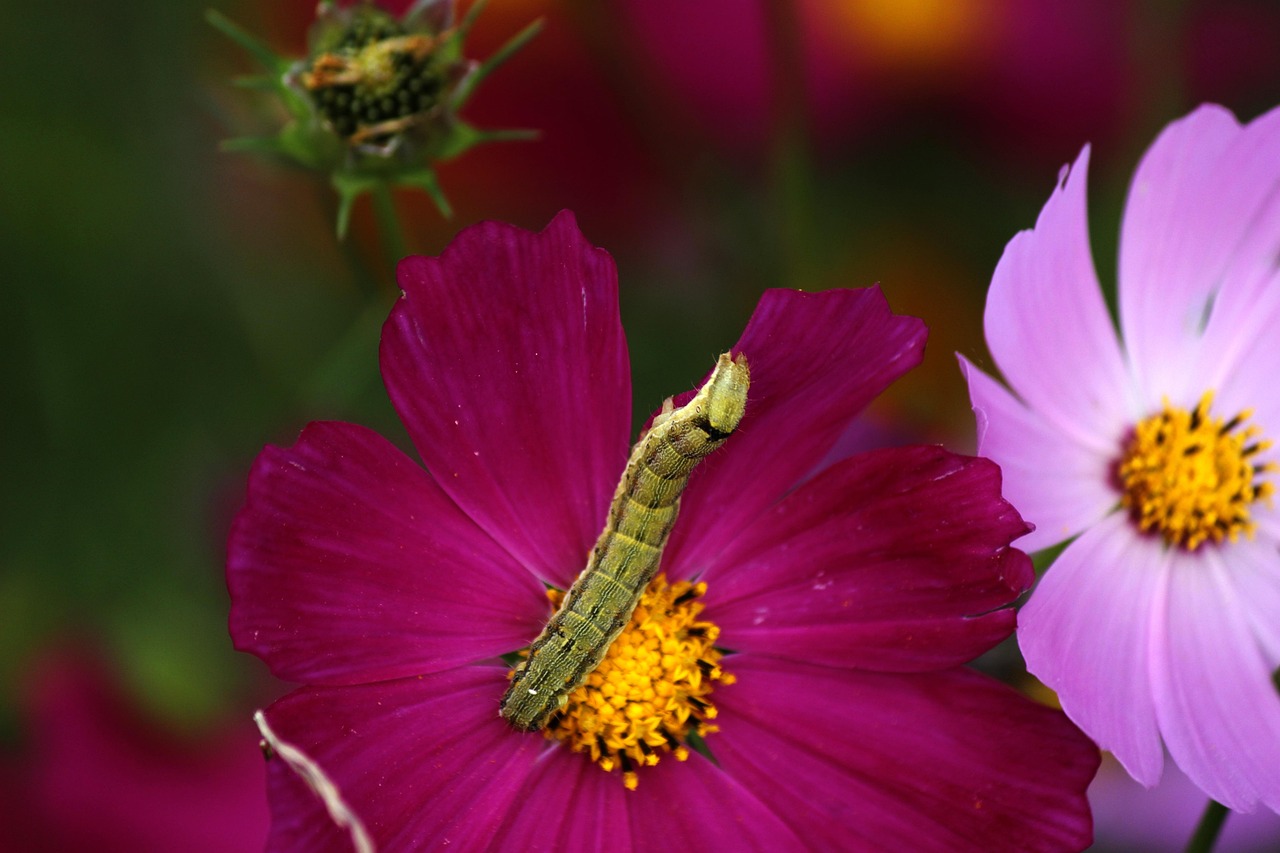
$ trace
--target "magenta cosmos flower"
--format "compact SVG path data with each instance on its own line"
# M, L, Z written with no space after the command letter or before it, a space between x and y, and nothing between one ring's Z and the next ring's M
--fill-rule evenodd
M1066 713L1148 787L1160 778L1165 752L1211 797L1234 809L1280 808L1280 696L1272 676L1280 662L1280 520L1272 501L1276 468L1273 442L1280 434L1280 333L1280 109L1242 127L1224 108L1205 106L1167 128L1146 154L1133 179L1122 228L1118 274L1121 344L1103 299L1091 260L1085 198L1087 147L1041 211L1035 228L1012 239L994 274L985 317L988 344L1011 392L962 360L978 422L979 450L1002 465L1006 495L1037 528L1018 544L1033 551L1071 539L1021 612L1018 636L1030 670L1058 693Z
M924 850L1080 848L1092 833L1083 791L1097 766L1096 750L1059 714L959 665L1011 632L1013 600L1032 580L1027 557L1007 544L1028 528L1001 496L996 466L931 447L884 449L813 470L858 410L920 358L926 332L919 320L892 315L878 290L766 293L734 351L749 358L752 378L746 414L737 433L694 472L657 578L608 657L546 731L520 734L497 714L514 656L531 642L551 614L547 588L565 589L583 567L628 456L631 393L613 262L564 213L538 234L491 222L464 230L439 258L408 257L398 269L403 296L383 329L383 379L426 469L372 431L345 423L312 424L291 448L268 447L258 459L228 545L232 635L282 677L306 685L266 710L264 722L282 758L269 767L273 849L349 849L348 830L361 846L587 850L877 848ZM328 795L319 800L290 764Z

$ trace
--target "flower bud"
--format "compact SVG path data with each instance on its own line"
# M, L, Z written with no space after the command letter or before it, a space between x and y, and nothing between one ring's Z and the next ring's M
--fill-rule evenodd
M474 3L463 21L454 24L452 0L419 0L400 18L367 1L348 6L322 1L309 37L309 55L303 59L287 59L215 11L207 12L209 22L254 55L268 73L240 82L274 94L285 107L290 119L274 136L235 138L223 143L226 150L263 152L329 175L339 197L338 232L344 235L352 206L360 194L382 187L412 187L426 191L446 218L452 211L437 181L433 166L484 142L533 137L531 130L478 130L457 116L482 80L534 36L542 21L532 22L483 63L465 57L464 40L485 2Z

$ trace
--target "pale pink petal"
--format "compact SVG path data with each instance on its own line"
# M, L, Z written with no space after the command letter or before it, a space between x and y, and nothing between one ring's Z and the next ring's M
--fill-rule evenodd
M303 688L279 701L265 712L275 736L302 751L328 778L380 850L417 850L452 845L460 849L480 849L495 840L509 809L540 804L520 796L546 741L540 735L516 733L495 711L506 682L506 667L477 665L411 679L355 687ZM270 761L268 784L273 816L270 850L289 851L319 849L334 834L326 808L301 779L281 761ZM561 792L540 792L550 800Z
M372 430L346 423L312 423L291 448L268 446L254 463L246 503L236 518L228 544L227 582L231 593L230 629L238 648L259 655L280 678L314 684L347 684L421 674L508 652L529 642L548 616L542 585L456 507L421 467Z
M1263 439L1280 440L1280 394L1276 394L1276 370L1280 360L1280 265L1259 274L1252 281L1234 280L1218 294L1202 348L1203 356L1198 366L1200 381L1197 392L1214 391L1213 411L1226 420L1246 410L1253 412L1248 424L1259 427ZM1274 447L1273 452L1259 457L1263 460L1277 458ZM1280 234L1280 221L1276 221L1276 231ZM1188 399L1188 405L1194 405L1196 399Z
M999 464L1003 477L1003 494L1036 529L1016 542L1018 547L1031 553L1069 539L1100 520L1117 506L1119 495L1111 480L1119 443L1108 453L1076 441L1017 400L1011 393L961 356L959 361L967 382L976 420L978 453Z
M1214 180L1220 181L1218 197L1222 209L1233 212L1240 227L1234 235L1224 235L1229 247L1227 267L1222 277L1224 282L1239 278L1247 279L1259 269L1274 271L1280 261L1280 106L1247 123L1218 163Z
M1258 409L1264 428L1280 429L1280 396L1272 393L1275 365L1280 362L1280 337L1275 331L1280 321L1280 107L1246 125L1236 134L1207 179L1207 197L1201 201L1214 215L1204 226L1213 230L1202 237L1217 259L1203 274L1214 293L1199 349L1192 353L1193 393L1215 390L1215 403L1234 413L1246 408Z
M971 660L1013 632L1014 612L1009 606L1035 580L1027 557L1008 543L1028 529L1016 512L1000 496L1000 472L989 460L958 456L936 447L904 447L864 454L834 464L776 504L730 545L705 572L707 616L721 626L720 644L725 648L827 665L901 671L944 668Z
M1167 588L1157 602L1164 617L1151 638L1158 722L1172 758L1193 781L1212 798L1235 810L1252 811L1261 803L1280 812L1280 694L1273 679L1273 672L1253 632L1249 610L1233 587L1236 554L1209 546L1199 554L1175 554Z
M702 570L743 529L816 467L859 411L921 358L926 331L918 319L893 314L878 288L811 293L783 290L766 291L733 351L749 358L751 382L746 411L739 428L722 449L698 465L682 500L680 516L664 555L667 573L683 578ZM692 394L676 398L677 406Z
M639 787L627 800L632 816L632 838L635 851L665 851L669 850L714 851L721 850L775 852L806 850L811 846L802 842L804 831L792 831L773 810L773 787L752 789L699 754L693 753L685 763L666 757L655 767L641 772Z
M1139 536L1127 515L1118 512L1101 521L1068 546L1049 569L1019 614L1018 641L1030 671L1057 693L1065 713L1104 749L1112 751L1134 777L1147 786L1157 783L1164 763L1150 674L1153 663L1149 645L1164 617L1157 611L1157 594L1169 571L1169 556L1158 537Z
M571 214L562 213L539 234L491 221L463 230L438 258L410 257L402 261L397 274L404 293L384 327L381 354L382 371L390 396L426 466L453 500L517 558L544 579L566 586L580 571L602 527L609 502L628 454L631 398L627 352L618 313L616 270L609 254L591 246L579 232Z
M1092 829L1084 792L1098 765L1097 749L1058 712L1033 703L998 682L963 668L914 675L875 673L777 661L753 655L737 655L724 661L739 680L716 694L721 730L707 740L722 768L750 790L765 794L768 804L812 850L1009 851L1082 849L1089 844Z
M1252 632L1257 639L1268 668L1274 670L1280 667L1280 549L1275 538L1261 535L1254 541L1243 541L1231 547L1229 575L1239 605L1248 616Z
M996 268L989 291L984 321L987 342L996 362L1011 388L1058 432L1095 451L1108 453L1131 415L1131 390L1116 335L1099 287L1090 251L1085 192L1089 151L1085 148L1045 205L1033 230L1020 232L1010 241Z
M1168 126L1150 147L1136 171L1129 192L1121 235L1119 270L1119 298L1122 327L1133 370L1143 391L1143 409L1157 408L1165 395L1175 402L1194 401L1204 389L1196 387L1196 366L1200 361L1199 341L1214 297L1230 267L1241 262L1236 253L1252 244L1254 253L1259 248L1252 232L1261 225L1259 214L1269 201L1273 205L1280 172L1274 119L1246 134L1228 109L1207 104Z
M1272 544L1272 547L1277 547L1276 543L1280 543L1280 507L1274 505L1270 507L1260 504L1255 513L1255 519L1258 525L1259 537Z

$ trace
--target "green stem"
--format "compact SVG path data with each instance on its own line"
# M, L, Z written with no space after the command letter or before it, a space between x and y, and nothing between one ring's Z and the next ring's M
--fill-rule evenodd
M381 241L386 252L393 272L400 260L408 254L403 231L395 206L392 190L386 182L379 181L371 190L372 202L381 237Z
M1142 146L1173 116L1180 115L1194 104L1187 99L1187 73L1180 47L1188 31L1187 0L1142 0L1132 5L1133 21L1127 28L1130 33L1129 55L1133 57L1134 84L1129 88L1135 97L1131 104L1132 131L1143 139Z
M1186 853L1210 853L1216 844L1217 839L1229 813L1228 809L1218 802L1210 800L1186 848Z
M298 391L298 402L306 411L348 411L377 379L376 360L377 344L381 328L391 309L387 297L374 297L319 360Z
M803 76L804 50L798 13L792 0L771 0L766 5L771 41L774 86L773 99L773 178L783 257L783 279L788 287L804 288L818 284L818 261L813 213L816 182L810 148L807 90Z

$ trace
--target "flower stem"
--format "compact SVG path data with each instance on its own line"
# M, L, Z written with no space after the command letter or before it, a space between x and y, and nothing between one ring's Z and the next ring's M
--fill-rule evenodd
M377 384L376 358L370 361L370 353L376 353L381 328L390 310L387 298L374 296L341 336L327 349L298 390L297 401L306 411L348 411L357 406L362 396Z
M816 287L818 279L816 241L813 212L816 183L810 149L808 95L804 77L804 52L799 15L792 0L771 0L765 6L771 39L774 86L773 97L773 177L783 256L783 278L791 288Z
M1214 800L1210 800L1186 848L1186 853L1209 853L1214 848L1219 834L1229 813L1227 808Z
M408 254L400 221L395 206L392 191L388 183L380 181L371 189L371 199L383 246L388 258L393 273L399 261Z

